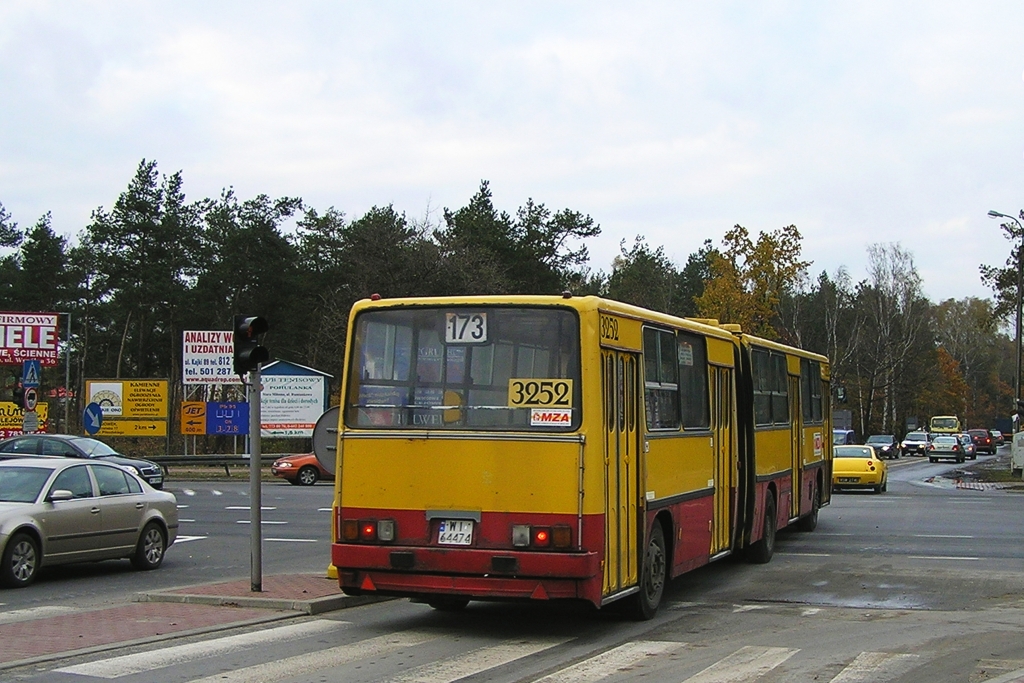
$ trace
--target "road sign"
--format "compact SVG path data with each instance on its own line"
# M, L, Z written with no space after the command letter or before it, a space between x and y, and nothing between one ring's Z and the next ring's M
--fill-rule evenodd
M24 390L24 407L26 412L32 412L35 410L38 400L38 391L36 387L29 387Z
M180 419L181 429L181 433L185 435L205 435L207 423L206 417L207 413L207 403L199 401L184 401L181 406L181 414Z
M25 412L23 418L23 423L22 427L23 433L33 433L39 431L39 417L37 413L33 412Z
M102 409L98 403L89 403L83 411L83 424L86 432L91 435L97 434L101 429L103 421L103 414Z
M165 437L167 433L167 420L149 420L108 418L103 420L102 425L98 433L99 436L138 436Z
M313 431L312 442L313 451L320 465L333 475L336 463L338 427L340 408L336 406L325 411L317 421Z
M104 417L147 418L168 418L168 381L164 379L146 380L97 379L86 381L86 399L102 406Z
M206 418L208 434L217 435L244 435L249 433L249 404L245 402L229 403L211 403L207 404Z
M35 387L39 387L41 374L41 364L39 360L25 360L22 365L22 386L26 388Z

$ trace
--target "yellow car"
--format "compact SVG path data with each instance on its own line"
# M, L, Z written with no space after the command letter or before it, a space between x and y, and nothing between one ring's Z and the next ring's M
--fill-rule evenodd
M869 489L878 494L887 491L887 466L885 462L879 459L871 446L842 445L834 447L833 474L833 489Z

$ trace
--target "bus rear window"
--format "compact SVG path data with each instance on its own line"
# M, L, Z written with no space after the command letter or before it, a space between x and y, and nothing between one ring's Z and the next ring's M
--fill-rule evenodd
M358 428L437 429L470 429L560 431L575 429L580 424L581 400L578 317L569 309L489 307L418 307L375 310L361 313L356 321L346 405L346 426Z

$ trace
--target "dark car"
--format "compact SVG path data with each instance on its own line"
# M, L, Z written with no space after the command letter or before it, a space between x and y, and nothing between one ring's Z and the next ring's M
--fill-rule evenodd
M977 452L985 452L989 454L995 454L997 447L995 441L987 429L972 429L967 432L971 437Z
M147 460L123 456L106 444L90 437L62 434L29 434L9 438L0 442L0 459L35 456L44 457L50 456L92 459L98 459L128 468L135 472L153 488L159 489L163 488L163 472L159 465Z
M870 435L864 444L871 446L875 449L878 458L893 459L898 459L900 456L900 445L894 435Z

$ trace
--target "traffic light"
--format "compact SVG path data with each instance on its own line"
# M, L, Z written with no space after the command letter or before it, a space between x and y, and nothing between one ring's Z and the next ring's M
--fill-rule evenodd
M236 315L234 319L233 340L233 362L234 370L238 375L243 375L254 369L260 364L269 361L269 351L259 343L259 336L265 333L269 328L267 321L262 317L256 316Z
M20 408L25 408L25 390L19 380L12 390L12 401Z

